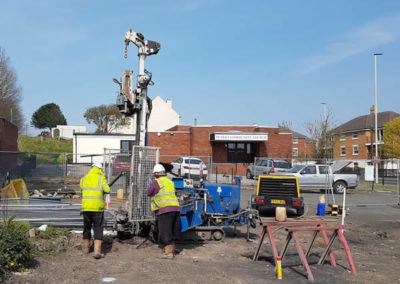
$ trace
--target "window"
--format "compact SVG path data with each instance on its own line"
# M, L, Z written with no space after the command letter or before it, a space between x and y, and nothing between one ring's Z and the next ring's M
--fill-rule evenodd
M353 132L352 137L353 140L358 139L358 133L354 133Z
M379 130L377 131L378 137L378 142L381 142L382 140L383 134L383 130Z
M242 142L232 142L227 144L227 161L231 163L250 163L254 161L255 153L255 147L254 143ZM258 160L255 165L260 165L262 162L262 160Z
M316 167L314 166L308 166L301 172L304 174L316 174Z
M293 144L298 144L298 138L293 138Z
M345 146L341 146L340 151L340 155L342 156L346 156L346 147Z
M328 167L326 166L319 166L319 173L322 174L328 174Z
M293 148L292 151L292 156L297 157L298 155L298 148Z
M358 155L359 154L358 145L353 145L353 155Z
M121 140L120 143L120 148L122 151L123 152L129 152L131 151L135 141L123 140Z
M345 141L346 139L346 135L345 134L341 134L340 139L340 141Z

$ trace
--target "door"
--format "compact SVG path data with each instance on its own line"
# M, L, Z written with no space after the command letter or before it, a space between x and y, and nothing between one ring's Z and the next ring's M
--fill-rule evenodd
M333 182L332 181L332 174L330 174L329 170L329 166L318 166L319 173L318 178L318 185L317 189L320 189L331 188Z
M317 174L316 166L312 165L310 165L306 167L300 172L299 181L299 185L301 189L313 189L315 188L315 184L314 184Z

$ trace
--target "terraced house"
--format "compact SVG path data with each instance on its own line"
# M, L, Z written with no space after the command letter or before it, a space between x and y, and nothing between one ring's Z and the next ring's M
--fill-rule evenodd
M370 110L370 114L357 117L341 125L335 129L333 138L334 144L333 159L359 159L371 159L375 154L375 115L374 113L375 109L373 105ZM400 114L392 111L378 112L378 138L378 151L380 151L379 145L383 143L382 139L384 128L384 124L399 116Z

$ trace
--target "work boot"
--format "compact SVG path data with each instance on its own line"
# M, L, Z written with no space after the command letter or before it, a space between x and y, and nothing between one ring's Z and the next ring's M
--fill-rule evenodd
M105 256L101 252L102 240L94 240L94 253L93 257L96 259L99 259Z
M90 250L90 240L88 239L83 239L83 253L85 254L89 254Z
M166 245L165 247L165 251L161 256L162 259L173 259L174 257L174 245Z

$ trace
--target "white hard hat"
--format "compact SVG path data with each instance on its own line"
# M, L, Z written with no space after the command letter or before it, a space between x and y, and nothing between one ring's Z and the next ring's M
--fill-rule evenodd
M102 169L102 163L100 162L94 162L92 165L92 167L96 167L100 169Z
M163 165L159 164L156 164L153 169L153 173L165 173L165 167L164 169Z

